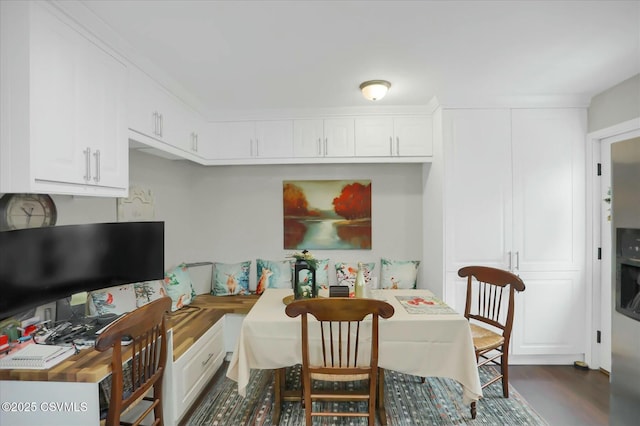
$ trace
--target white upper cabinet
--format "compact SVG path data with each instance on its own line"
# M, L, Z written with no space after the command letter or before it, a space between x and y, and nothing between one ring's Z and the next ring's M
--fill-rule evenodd
M313 157L317 158L328 157L353 157L355 154L355 145L354 122L353 118L336 118L332 119L306 119L294 120L294 157Z
M376 117L356 118L355 125L356 155L361 156L388 157L417 156L432 156L432 122L430 116L419 116L417 117Z
M291 120L275 120L271 121L221 122L213 124L214 134L214 159L250 159L273 158L290 158L293 154L293 124Z
M125 107L126 67L113 53L69 22L56 9L45 3L27 2L1 2L0 49L2 68L1 90L3 99L0 153L2 164L0 178L0 192L34 192L87 195L122 196L128 192L128 147L126 135Z

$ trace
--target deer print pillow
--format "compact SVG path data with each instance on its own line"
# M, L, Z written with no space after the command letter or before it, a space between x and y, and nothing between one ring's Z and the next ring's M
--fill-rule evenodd
M417 281L417 272L420 262L421 261L401 260L391 260L383 258L381 260L380 283L380 288L385 289L415 289Z
M256 294L262 294L266 288L292 288L292 271L291 262L287 260L277 261L258 259L256 260L257 272L257 277Z
M237 263L224 263L214 262L214 277L211 292L211 294L218 296L239 295L245 295L249 294L249 276L251 261L246 261Z

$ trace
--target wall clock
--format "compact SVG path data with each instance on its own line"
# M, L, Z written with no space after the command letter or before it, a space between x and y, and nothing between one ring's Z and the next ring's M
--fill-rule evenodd
M5 194L0 199L0 230L7 230L33 228L51 226L55 225L57 218L57 210L54 201L49 195L43 194Z

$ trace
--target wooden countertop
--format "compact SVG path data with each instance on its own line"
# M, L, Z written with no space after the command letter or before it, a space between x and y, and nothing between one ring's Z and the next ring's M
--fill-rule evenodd
M184 354L194 342L227 313L247 314L257 301L259 296L225 296L197 295L190 305L167 316L167 327L173 330L173 341L174 361ZM98 382L111 373L111 350L100 353L92 348L88 348L47 370L5 369L0 369L0 380L47 381L72 382ZM125 349L123 356L126 360L129 351Z

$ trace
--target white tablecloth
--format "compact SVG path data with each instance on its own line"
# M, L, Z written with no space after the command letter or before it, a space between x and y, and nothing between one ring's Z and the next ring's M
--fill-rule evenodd
M423 377L448 377L456 380L463 386L463 403L467 404L480 398L482 394L470 330L467 320L461 314L409 314L395 296L406 295L428 297L432 294L425 290L373 290L372 297L385 300L395 308L395 314L389 319L381 319L379 330L379 367ZM291 318L286 315L282 299L293 292L289 289L267 289L244 319L238 343L227 372L227 377L237 381L239 394L245 397L251 369L274 369L301 364L301 351L300 318Z

